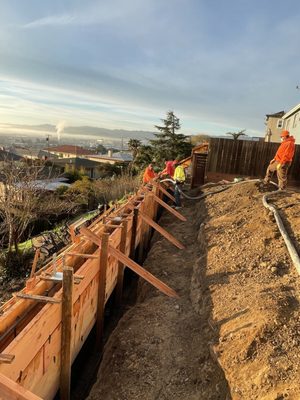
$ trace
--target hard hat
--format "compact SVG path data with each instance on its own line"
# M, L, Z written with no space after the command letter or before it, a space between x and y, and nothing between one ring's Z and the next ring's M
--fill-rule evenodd
M289 131L285 130L283 130L280 136L282 137L286 137L289 136Z

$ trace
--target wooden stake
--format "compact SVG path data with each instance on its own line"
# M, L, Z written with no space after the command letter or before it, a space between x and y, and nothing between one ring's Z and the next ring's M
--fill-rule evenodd
M60 385L60 400L70 400L71 376L71 343L72 323L73 301L73 268L69 267L64 267L63 272L63 281L62 304L62 320L61 343L61 362Z
M142 219L156 230L163 236L178 248L180 249L184 249L186 247L172 235L155 222L145 214L142 212L140 212Z
M172 289L167 285L153 275L138 264L129 258L117 249L110 245L109 246L109 251L113 257L120 261L125 265L131 269L158 289L170 297L179 298L178 294Z
M118 267L118 272L116 288L116 306L119 308L122 302L123 283L124 275L124 264L120 261L119 260ZM121 252L125 254L126 248L126 242L128 226L128 221L124 220L123 222L121 234L121 239L119 249Z
M76 236L74 227L71 225L69 228L70 238L71 236L71 242L74 243L76 242Z
M155 188L156 187L171 200L174 202L175 202L175 197L170 194L162 185L158 183L154 183ZM148 190L147 186L146 189Z
M99 269L99 278L98 295L97 308L96 331L96 347L99 352L101 352L103 348L103 336L104 320L105 300L106 278L106 274L108 262L108 249L109 233L103 233L101 238L102 239L98 238L98 244L101 240L100 258Z
M30 278L33 278L34 275L36 270L38 260L40 253L40 248L38 248L35 253L33 262L30 275Z
M175 216L182 221L187 221L187 219L180 213L171 207L157 196L152 192L148 193L154 198L157 203L158 203Z
M138 274L139 275L168 296L178 298L178 294L172 289L157 278L138 264L118 250L112 246L108 244L108 249L111 255ZM101 241L101 240L96 234L84 227L80 229L83 235L84 235L97 245L102 247L106 243Z
M149 217L144 213L141 211L139 211L139 214L146 223L147 223L160 233L168 240L173 244L180 249L184 249L185 247L182 243L178 241L175 237L168 232L155 222ZM131 205L129 206L133 207L135 206Z
M134 209L133 215L132 226L131 234L130 249L130 258L133 259L134 259L135 253L136 235L138 219L138 213L139 213L138 209Z

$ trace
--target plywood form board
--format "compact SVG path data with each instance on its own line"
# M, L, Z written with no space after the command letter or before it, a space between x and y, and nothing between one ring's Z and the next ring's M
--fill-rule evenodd
M11 365L5 364L0 365L0 372L15 381L19 381L24 386L45 399L52 399L59 385L60 353L61 309L61 305L51 304L46 304L11 343L5 349L6 353L16 355ZM68 260L68 264L73 262L80 263L77 273L85 278L74 288L74 296L72 348L72 361L76 357L95 322L96 314L96 303L99 281L99 261L95 259L80 259L80 257L73 257ZM118 263L116 259L110 256L109 261L109 267L107 272L106 301L116 285ZM87 252L91 254L97 254L98 250L87 239L71 247L73 252ZM111 235L110 244L117 248L120 242L120 229L116 229ZM19 300L17 304L13 304L8 308L7 312L19 307L21 302L25 306L26 300ZM132 227L132 218L128 217L129 223L128 238L130 238L130 231ZM94 228L98 235L103 231L103 224L99 229L95 224ZM130 250L130 240L126 240L126 256ZM138 237L141 237L141 218L139 218L138 231ZM149 213L153 214L154 210L149 201L148 206ZM38 282L39 289L43 286L50 286L44 282ZM61 298L61 288L54 296L59 299ZM92 247L95 251L91 252Z

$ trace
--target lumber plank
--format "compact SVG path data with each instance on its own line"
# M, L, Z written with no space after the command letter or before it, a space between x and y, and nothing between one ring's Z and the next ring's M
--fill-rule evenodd
M140 212L142 219L156 230L169 241L173 244L178 248L180 249L184 249L186 247L172 235L163 228L158 224L152 220L152 219L142 212Z
M14 359L15 357L14 355L1 353L0 356L0 363L4 363L11 364L11 363Z
M19 293L15 294L16 297L28 300L42 302L56 304L62 303L60 302L62 301L56 298L45 296L36 295L23 293Z
M134 256L136 245L137 228L138 222L138 210L134 208L133 213L132 226L131 230L130 249L130 256L133 260Z
M43 399L37 396L28 390L25 389L21 386L15 382L4 375L0 373L0 399L7 400L43 400Z
M171 200L174 202L175 202L175 197L170 194L161 184L157 183L153 183L154 186L166 196Z
M156 202L158 203L175 216L182 221L187 221L186 217L185 217L180 213L176 210L171 207L165 202L162 200L152 192L149 192L149 195L153 197Z
M155 222L143 212L140 209L139 214L146 223L147 223L160 233L168 240L173 244L180 249L184 249L186 247L172 235L163 228L158 224ZM131 207L134 208L134 206L135 205L131 204Z
M93 254L87 254L75 252L70 252L66 253L66 256L76 256L84 258L97 258L100 256Z
M103 337L104 319L105 299L106 279L108 260L108 247L109 235L108 233L104 233L101 238L100 260L99 267L99 279L98 292L97 307L96 330L96 347L98 351L101 351L103 346Z
M124 265L123 263L119 261L118 264L117 284L116 285L116 296L115 300L117 308L118 306L119 308L122 302L123 285L124 275ZM127 235L128 223L127 221L123 221L122 229L121 234L121 239L119 247L119 250L124 254L126 251L126 241Z
M63 280L62 303L62 313L63 317L62 321L61 340L61 360L60 383L60 396L61 400L70 400L71 376L71 348L72 326L73 297L73 268L69 267L65 267L63 271Z
M157 278L149 272L134 261L125 255L119 250L110 245L109 246L109 252L116 258L129 268L131 269L159 290L165 294L170 297L179 298L178 294L171 288L163 282Z

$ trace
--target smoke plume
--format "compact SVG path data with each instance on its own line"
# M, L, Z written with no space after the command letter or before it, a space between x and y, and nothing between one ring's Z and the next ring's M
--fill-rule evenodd
M62 134L66 125L66 122L64 121L59 121L56 126L55 128L56 130L57 136L57 140L60 141L61 137Z

